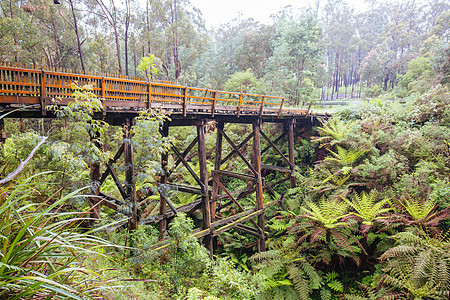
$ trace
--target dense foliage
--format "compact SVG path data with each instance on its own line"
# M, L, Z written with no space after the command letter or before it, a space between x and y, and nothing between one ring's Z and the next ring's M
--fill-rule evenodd
M130 203L124 203L115 210L103 206L100 221L89 220L89 193L95 189L89 179L90 166L95 163L103 164L113 157L124 139L122 130L93 118L91 114L103 108L101 102L90 93L91 86L74 87L75 101L58 111L58 119L23 120L7 119L5 123L8 137L0 147L0 180L12 172L44 136L48 138L22 172L11 181L0 186L0 299L50 298L182 299L448 299L450 295L450 153L449 6L445 1L433 0L421 6L415 1L392 3L370 1L368 11L354 12L344 1L326 1L324 6L297 11L288 8L276 14L271 25L239 18L206 32L200 12L185 1L136 1L68 0L58 7L47 1L9 1L0 2L0 59L51 67L60 67L143 76L147 79L177 80L187 84L231 90L284 95L296 107L306 101L334 99L338 93L348 98L359 96L354 105L340 107L318 127L297 137L295 145L297 187L287 191L287 183L276 186L275 193L284 195L283 206L266 211L267 251L257 254L256 238L231 230L217 237L216 257L211 261L205 248L189 234L201 223L201 214L194 213L191 218L181 213L172 219L165 235L172 241L157 252L150 250L161 237L155 225L140 225L137 231L127 231L126 218L130 216ZM197 137L194 127L171 128L170 138L161 137L160 126L170 115L149 110L141 114L132 129L137 193L148 200L139 207L142 218L158 215L159 193L163 193L177 206L194 201L199 196L154 186L161 175L160 157L172 144L184 149ZM239 142L251 131L250 125L227 124L225 129L231 140ZM213 125L206 134L208 173L213 166L216 131ZM174 170L170 177L179 184L197 184L182 165ZM100 188L103 193L120 199L120 192L109 177ZM271 150L264 153L263 164L273 164L280 160L279 154ZM237 179L230 179L224 183L231 190L244 189L247 183ZM232 159L221 166L228 170L246 168L240 160ZM120 181L124 181L125 162L120 157L115 164ZM238 200L244 209L254 207L254 194ZM265 177L269 184L282 180L284 175L272 173ZM199 168L195 153L186 157L195 171ZM263 127L269 136L276 136L280 127ZM231 206L220 211L225 216L237 213ZM169 155L169 170L175 165L175 156ZM231 153L231 146L224 142L224 153ZM269 194L264 194L265 203L273 200ZM247 155L251 150L245 145L241 151Z

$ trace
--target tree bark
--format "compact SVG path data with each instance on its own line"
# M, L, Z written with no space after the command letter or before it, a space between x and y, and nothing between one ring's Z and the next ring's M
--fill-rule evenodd
M73 17L74 21L74 29L77 39L78 50L80 58L81 68L82 66L83 73L85 73L85 67L84 63L82 50L81 47L81 43L78 29L77 20L74 9L73 1L71 0L69 0L69 4L70 4Z

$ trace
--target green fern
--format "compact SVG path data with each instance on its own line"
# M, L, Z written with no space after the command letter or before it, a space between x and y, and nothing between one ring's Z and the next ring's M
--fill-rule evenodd
M346 226L347 223L339 221L344 217L348 215L347 214L349 207L346 203L337 199L327 199L323 196L317 204L311 201L307 201L305 204L306 207L302 207L302 210L305 212L304 217L311 219L320 223L326 228L335 228L341 226Z
M345 169L344 174L348 174L351 169L352 168L348 168L348 167L352 167L363 154L367 152L367 150L354 149L350 147L347 151L344 147L337 146L336 149L337 149L337 153L334 152L330 150L327 150L334 156L332 157L326 157L324 161L328 161L335 162L347 168Z
M329 141L330 145L333 145L342 141L343 141L347 134L350 132L351 128L355 122L347 123L336 117L328 119L326 123L322 120L320 120L323 126L318 128L319 133L321 137L315 140L321 141L325 141L325 140Z
M294 299L310 299L311 290L321 287L321 278L312 265L302 256L293 249L289 247L262 252L254 255L250 259L256 263L255 270L259 271L257 274L265 279L265 285L261 295L262 299L274 299L278 297L281 299L290 299L295 295ZM270 296L273 298L268 298Z
M397 241L397 245L384 253L379 259L386 262L385 272L389 272L383 275L383 282L391 286L405 290L410 295L419 299L426 297L431 297L435 299L440 299L441 295L450 295L450 244L448 238L444 236L436 237L432 237L420 230L415 230L415 232L401 232L392 237Z
M381 219L380 215L388 212L393 209L390 207L385 208L386 205L390 203L390 199L386 198L380 201L376 201L377 199L377 194L373 189L370 193L362 192L358 195L356 192L352 194L353 199L351 200L344 198L343 199L349 206L356 211L352 213L362 219L362 224L367 225L373 225L373 222L378 219Z

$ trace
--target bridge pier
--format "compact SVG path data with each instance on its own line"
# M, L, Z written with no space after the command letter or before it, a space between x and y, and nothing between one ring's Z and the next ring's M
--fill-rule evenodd
M211 229L211 219L215 218L211 214L210 198L209 195L208 186L208 182L207 161L206 157L205 134L205 127L206 121L202 120L201 124L197 125L198 150L199 162L199 166L200 180L202 184L201 186L202 196L201 194L202 219L202 229ZM210 254L211 259L214 251L213 246L213 233L205 236L204 243Z
M253 165L256 172L256 209L260 210L264 209L263 198L263 179L261 175L261 160L260 137L260 129L261 121L259 118L253 125L253 151L252 155L253 161ZM260 236L258 238L258 252L265 251L266 249L265 243L264 222L264 214L257 215L257 229Z
M139 219L138 206L136 197L135 182L135 178L134 159L132 137L133 137L132 130L132 126L134 126L134 119L127 118L124 127L123 125L124 137L124 152L125 174L125 188L126 196L125 202L130 206L131 212L131 216L128 222L128 231L138 230L138 223Z
M162 172L159 183L163 185L166 185L168 181L168 170L167 168L169 155L167 151L161 154L161 166ZM160 200L159 215L165 216L167 212L167 208L165 199L166 195L164 193L166 192L164 186L164 190L159 189L160 195ZM165 217L159 221L159 226L160 236L162 237L167 229L167 217ZM169 137L169 126L167 122L165 122L160 130L162 137Z
M1 118L0 121L0 144L3 144L5 141L7 137L5 129L4 118Z

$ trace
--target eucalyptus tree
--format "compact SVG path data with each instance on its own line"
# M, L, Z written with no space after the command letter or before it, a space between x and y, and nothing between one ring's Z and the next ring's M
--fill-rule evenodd
M273 49L273 54L270 58L266 70L265 79L270 85L275 93L281 93L287 97L290 104L298 105L302 101L308 100L310 96L316 81L317 64L320 64L321 52L321 47L319 42L322 34L321 28L315 15L311 11L305 10L299 15L295 15L288 12L280 16L279 20L277 20L275 33L272 37L271 42Z

